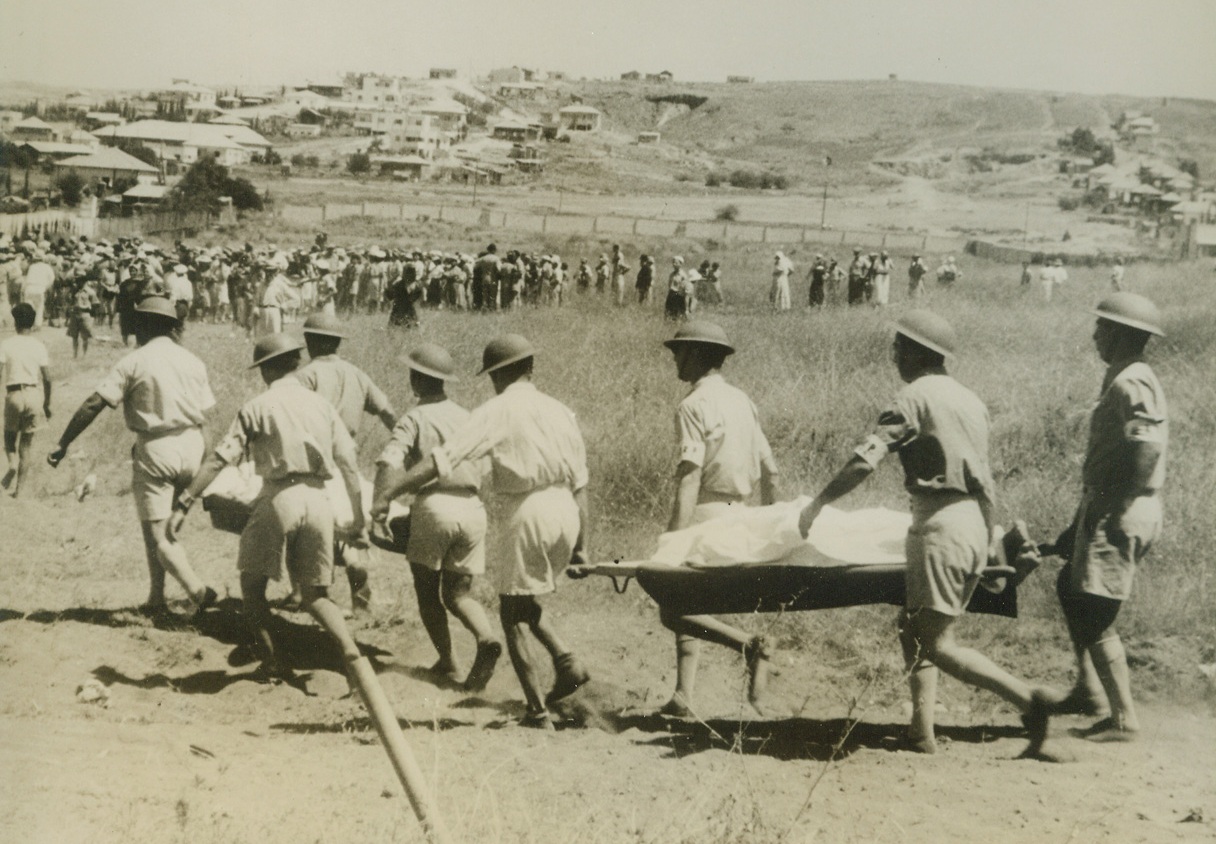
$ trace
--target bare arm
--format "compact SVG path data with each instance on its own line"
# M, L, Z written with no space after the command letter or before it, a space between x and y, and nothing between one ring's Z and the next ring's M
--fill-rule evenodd
M57 467L65 456L72 442L89 427L97 416L108 406L98 393L93 393L83 402L72 417L59 441L59 447L48 456L48 463L53 467ZM44 382L44 393L49 397L50 388L49 379Z
M397 416L395 412L390 406L383 409L378 412L378 417L387 430L392 432L397 422Z
M414 494L440 476L433 456L423 460L406 472L398 479L386 483L386 487L382 492L378 491L378 498L381 494L390 500L407 493Z
M696 506L700 489L703 468L689 461L681 461L677 469L677 488L672 512L668 526L668 531L680 530L692 524L694 511Z
M572 550L571 565L575 566L588 564L587 551L589 544L589 531L590 525L588 499L586 486L574 492L574 498L579 511L580 523L579 533Z
M777 480L779 473L778 467L770 456L761 463L761 474L760 481L761 501L762 505L771 505L777 501Z
M799 521L799 529L804 537L808 535L810 529L823 507L837 500L855 489L873 472L873 467L860 456L854 456L839 471L807 507L802 511Z
M44 402L43 406L45 417L49 420L52 416L51 406L52 386L50 375L49 367L43 366L41 369L41 376L43 384Z
M373 486L373 500L370 512L375 521L387 516L393 496L388 494L391 489L402 483L407 473L405 469L381 463L377 466L377 470Z
M207 489L223 469L228 465L228 461L218 453L212 452L207 456L191 484L175 501L173 511L166 527L166 534L170 542L174 542L184 523L186 517L195 500Z

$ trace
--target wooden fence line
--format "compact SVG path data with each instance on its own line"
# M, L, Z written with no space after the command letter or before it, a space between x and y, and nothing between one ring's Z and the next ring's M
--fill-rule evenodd
M681 237L778 244L799 244L852 247L856 245L868 250L886 249L893 252L949 253L963 251L967 239L896 231L827 230L787 223L773 224L727 221L679 220L611 215L549 214L465 206L398 204L362 202L311 206L282 204L275 211L281 219L319 227L334 220L352 217L401 220L435 220L485 228L505 229L552 235L598 235L653 237Z

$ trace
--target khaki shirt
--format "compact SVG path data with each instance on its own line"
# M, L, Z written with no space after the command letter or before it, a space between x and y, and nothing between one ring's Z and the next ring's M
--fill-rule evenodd
M1107 494L1118 494L1126 487L1128 442L1152 442L1160 445L1160 453L1148 483L1148 489L1133 491L1142 494L1156 493L1164 485L1166 454L1169 436L1168 412L1164 392L1152 369L1142 360L1112 364L1104 377L1101 395L1091 414L1089 438L1081 477L1085 486L1101 497Z
M574 413L559 401L540 392L530 381L518 381L472 411L468 420L446 443L432 452L441 479L449 480L460 463L489 457L491 468L490 491L502 495L519 495L552 486L564 486L576 493L588 483L585 445Z
M470 412L450 399L440 401L421 404L410 410L399 419L391 434L390 440L377 460L378 464L409 470L450 439L470 417ZM422 493L443 490L461 490L478 493L487 466L481 461L465 460L448 475L423 488Z
M353 441L334 408L321 397L290 377L284 377L272 383L266 391L246 403L215 450L216 454L229 463L238 463L243 456L252 458L257 474L267 481L282 480L291 476L313 476L324 481L334 476L333 462L357 472L357 460Z
M42 369L49 366L49 357L45 345L38 340L27 335L15 335L0 342L0 373L4 387L23 385L36 386L42 383Z
M702 469L700 498L725 498L741 500L750 496L761 475L761 464L772 457L771 447L761 428L758 410L746 394L725 381L720 373L712 373L699 380L678 407L674 418L680 462L689 462Z
M119 360L94 391L110 406L115 408L121 401L127 428L141 435L158 435L202 425L206 411L214 406L215 400L210 387L205 365L196 356L167 337L157 337Z
M378 416L384 410L391 410L391 405L387 397L361 369L333 354L315 358L295 373L294 377L306 387L322 396L335 408L351 436L356 436L361 426L364 412Z
M988 448L989 417L985 405L975 394L942 371L922 375L899 391L892 406L880 414L877 429L854 452L874 468L888 453L898 452L905 474L905 487L911 495L953 492L985 497L992 502L996 496L989 465Z

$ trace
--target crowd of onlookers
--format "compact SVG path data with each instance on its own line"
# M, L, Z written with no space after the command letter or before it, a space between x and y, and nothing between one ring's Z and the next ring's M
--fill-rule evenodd
M282 248L274 244L195 247L179 241L167 249L135 238L91 241L85 237L58 240L0 238L0 324L8 320L9 304L24 300L35 308L37 325L65 325L79 354L85 351L97 325L118 326L125 343L135 305L145 295L161 295L171 300L182 321L230 322L250 335L280 331L283 324L311 313L385 313L392 325L416 325L420 309L502 310L525 306L560 306L571 293L609 295L618 305L662 303L666 317L682 319L700 307L724 302L721 264L706 259L695 269L673 255L664 288L654 255L641 254L635 271L616 244L596 258L581 258L574 267L560 255L512 249L501 254L494 243L477 254L405 248L331 246L323 233L306 247ZM865 254L857 247L848 265L816 253L807 274L809 308L835 303L886 305L889 300L893 262L885 251ZM793 262L780 251L774 260L771 302L777 310L789 310ZM909 299L922 295L928 269L917 254L908 267ZM962 276L951 255L936 271L937 282L947 286Z

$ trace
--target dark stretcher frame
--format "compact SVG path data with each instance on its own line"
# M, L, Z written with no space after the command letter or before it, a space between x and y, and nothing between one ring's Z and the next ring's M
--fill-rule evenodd
M764 613L829 609L875 604L905 605L905 564L817 566L797 566L766 564L704 568L674 567L640 563L619 564L607 563L589 566L589 573L613 578L636 578L641 588L665 610L682 615ZM998 594L978 585L967 608L968 612L1016 618L1018 614L1017 586L1010 581ZM624 587L617 585L617 592L624 592Z

